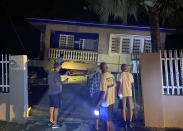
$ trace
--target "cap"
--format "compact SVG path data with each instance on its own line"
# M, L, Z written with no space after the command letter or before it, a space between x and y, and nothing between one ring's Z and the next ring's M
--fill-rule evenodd
M54 64L54 69L55 69L61 65L57 63Z

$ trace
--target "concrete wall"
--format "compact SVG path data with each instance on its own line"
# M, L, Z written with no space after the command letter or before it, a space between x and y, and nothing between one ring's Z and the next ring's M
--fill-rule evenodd
M164 126L163 115L163 108L162 95L161 70L160 61L160 57L159 53L143 53L141 57L141 75L143 94L144 107L145 125L151 127L162 127Z
M99 35L99 41L98 50L99 54L107 54L108 52L109 44L109 40L110 34L122 34L139 35L150 36L150 32L146 31L140 31L120 29L103 28L90 27L86 26L78 26L70 25L54 24L46 24L46 40L45 42L46 46L44 47L49 48L50 46L50 35L51 31L65 31L72 32L89 33L98 33Z
M174 127L183 128L183 96L163 96L164 114L164 126L167 127Z
M21 122L19 123L25 122L25 121L28 116L28 93L27 72L27 56L23 55L18 55L20 56L10 56L9 59L11 60L15 60L15 65L10 65L9 68L9 72L10 88L10 92L8 93L0 93L0 120L10 121Z
M121 72L121 64L124 64L125 63L129 65L131 64L131 55L129 54L99 54L98 59L98 64L100 64L102 62L106 62L108 64L108 68L109 72Z
M144 107L145 125L148 127L172 127L183 128L183 96L168 96L162 95L161 65L160 54L161 53L143 53L141 57L141 71L142 87L143 95Z

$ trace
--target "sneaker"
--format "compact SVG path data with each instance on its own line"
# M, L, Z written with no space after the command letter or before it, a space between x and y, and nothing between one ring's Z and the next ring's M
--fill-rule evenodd
M120 124L122 128L123 127L126 128L127 126L127 125L126 121L124 121Z
M61 126L57 124L54 124L52 127L52 129L60 128Z
M135 126L136 125L132 122L129 122L128 126L131 128L134 128Z
M53 123L49 121L48 124L49 128L50 127L54 125Z
M62 126L63 121L62 123L62 121L57 121L57 124L61 126Z

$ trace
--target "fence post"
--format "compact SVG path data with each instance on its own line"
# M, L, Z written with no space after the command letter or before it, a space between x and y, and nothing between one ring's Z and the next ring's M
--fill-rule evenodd
M144 107L145 125L149 127L164 127L164 117L163 110L162 93L162 89L161 70L161 57L160 53L143 53L141 56L141 72L142 88Z
M14 60L15 61L15 65L11 65L10 68L9 73L10 71L10 91L9 96L10 102L9 100L10 106L10 121L14 121L22 123L28 118L28 78L27 61L27 56L25 55L18 55L16 56L10 56L10 60Z
M175 63L175 71L176 79L176 83L177 87L176 85L177 90L177 94L180 95L179 81L179 76L178 63L178 54L177 50L174 51Z
M175 89L174 84L173 70L173 63L172 54L172 50L170 50L169 53L169 57L170 69L170 73L171 83L171 87L170 88L172 89L172 93L174 96L175 92L174 87Z
M181 85L183 85L183 50L181 50L180 53L180 64L181 76Z

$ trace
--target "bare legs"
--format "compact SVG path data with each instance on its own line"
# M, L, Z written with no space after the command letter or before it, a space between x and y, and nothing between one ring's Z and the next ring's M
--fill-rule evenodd
M115 131L112 121L108 121L110 122L107 122L107 131Z
M131 108L130 113L130 122L132 122L133 114L133 110Z
M59 110L58 108L50 107L50 122L52 122L55 126L57 123ZM54 115L54 120L53 117L53 113Z
M50 122L54 123L53 122L53 119L54 107L50 107Z
M55 118L54 121L55 126L57 123L59 110L58 108L55 108L54 113Z
M110 122L107 122L107 131L110 131Z
M123 107L122 111L123 113L123 119L126 123L126 111Z
M130 105L129 116L130 116L129 121L132 122L133 116L133 109L134 107L132 97L126 97L124 98L123 99L123 104L122 102L123 106L122 112L123 114L123 119L126 123L126 104L127 98L128 98L129 104Z
M99 130L99 119L97 119L96 122L96 130Z
M130 110L129 114L130 112L130 120L128 121L132 122L133 116L133 110ZM122 110L123 114L123 120L126 121L126 113L125 109Z

